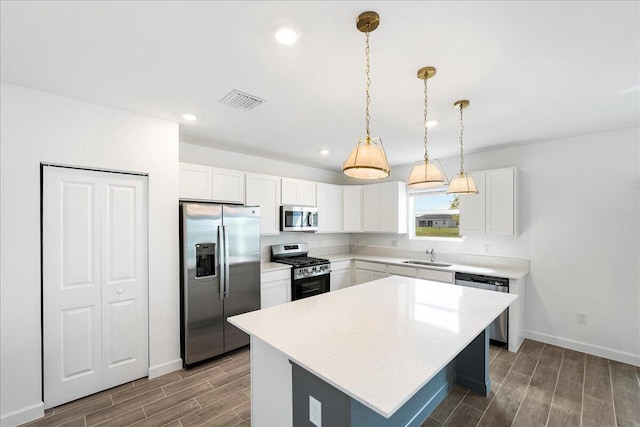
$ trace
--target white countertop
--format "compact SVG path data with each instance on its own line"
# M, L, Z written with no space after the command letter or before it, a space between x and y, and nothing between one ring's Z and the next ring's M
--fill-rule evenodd
M280 270L289 270L291 269L291 265L283 264L284 263L268 262L262 262L261 265L261 272L275 271Z
M521 265L491 265L488 263L485 265L476 265L453 263L447 267L428 266L402 263L406 260L419 259L421 258L401 257L395 257L347 253L340 254L322 255L320 257L328 260L334 262L345 260L357 260L380 263L397 265L436 270L467 273L501 277L512 279L519 279L525 276L529 273L529 268ZM262 262L260 271L265 272L292 268L288 265L272 262ZM426 261L426 258L422 260Z
M428 266L404 263L402 261L419 259L421 258L405 258L371 255L367 255L348 253L341 254L323 255L322 257L334 262L349 259L388 264L430 269L443 271L460 272L483 275L501 277L512 279L519 279L527 275L529 271L528 269L520 266L496 265L470 265L454 263L447 267ZM426 257L423 261L427 261Z
M234 325L281 351L291 360L383 416L389 417L443 368L504 310L516 299L515 295L456 286L430 281L397 276L391 276L386 278L297 301L228 318Z

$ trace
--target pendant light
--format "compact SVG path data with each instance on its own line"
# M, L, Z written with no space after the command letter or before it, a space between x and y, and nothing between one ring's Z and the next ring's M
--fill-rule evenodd
M436 71L435 67L428 66L420 69L417 73L417 77L424 81L424 159L415 163L410 173L407 183L407 188L412 189L420 189L444 185L448 184L446 176L438 164L429 160L428 151L428 138L427 113L428 101L427 80L435 75Z
M365 71L366 77L366 95L365 128L366 136L360 138L342 167L343 173L350 177L360 179L382 179L390 176L390 169L382 143L382 139L378 137L371 137L369 124L370 120L369 110L370 98L369 91L370 83L369 70L370 72L369 57L369 34L377 28L379 24L379 16L376 12L368 11L359 15L356 24L357 29L366 34L366 45L365 49L366 65Z
M474 181L472 176L464 172L463 143L463 133L464 129L463 122L463 109L469 106L469 100L459 100L454 103L454 107L459 108L460 110L460 135L459 139L460 143L460 171L457 175L453 177L447 191L447 194L478 194L478 189Z

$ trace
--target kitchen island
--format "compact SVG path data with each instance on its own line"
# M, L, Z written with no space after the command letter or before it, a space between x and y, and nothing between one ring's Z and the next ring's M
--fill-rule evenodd
M485 291L406 277L392 276L360 285L229 318L230 322L251 335L252 421L254 426L309 425L310 397L320 402L322 425L419 425L456 383L486 395L491 387L488 371L488 325L516 299L515 295Z

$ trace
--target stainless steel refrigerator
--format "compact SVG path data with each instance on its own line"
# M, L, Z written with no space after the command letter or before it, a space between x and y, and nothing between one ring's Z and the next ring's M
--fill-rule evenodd
M260 207L252 207L191 202L180 202L181 302L181 353L183 364L188 366L249 344L249 336L228 322L227 317L255 310L260 308Z

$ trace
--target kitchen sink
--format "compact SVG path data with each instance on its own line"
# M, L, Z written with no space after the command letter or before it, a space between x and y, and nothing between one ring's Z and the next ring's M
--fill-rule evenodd
M427 266L438 267L448 267L452 265L450 264L437 262L433 262L416 260L406 260L408 261L403 261L403 263L408 264L414 264Z

